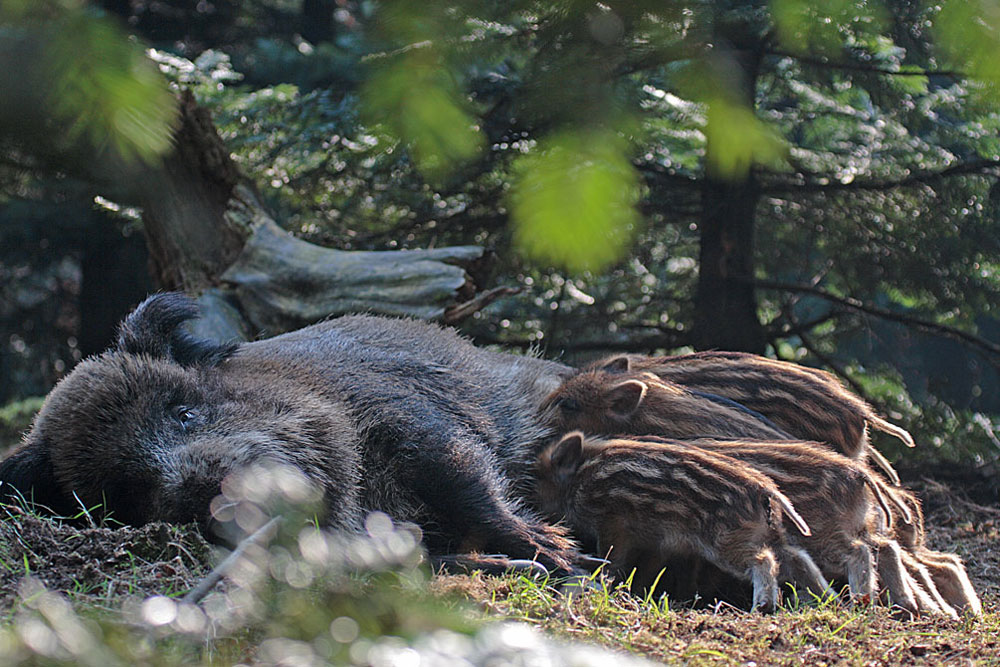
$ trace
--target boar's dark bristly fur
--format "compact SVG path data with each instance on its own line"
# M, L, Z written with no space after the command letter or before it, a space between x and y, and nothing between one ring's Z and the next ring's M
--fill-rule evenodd
M186 296L163 293L146 300L122 325L117 347L79 364L49 395L22 447L0 465L1 494L11 487L57 509L101 503L118 518L127 522L203 520L224 476L253 463L273 461L294 466L324 490L328 523L345 528L359 527L368 511L383 510L396 519L421 524L431 553L478 550L537 560L548 567L571 572L578 554L563 529L545 524L516 500L528 496L534 459L553 432L539 415L538 406L570 371L558 363L478 349L449 329L426 323L369 316L348 316L261 341L228 346L194 339L177 328L198 311Z
M116 350L132 354L143 354L157 358L170 359L183 366L199 364L213 366L230 356L239 346L234 343L223 343L197 339L182 329L183 323L199 316L198 306L188 297L179 293L164 293L143 302L120 324Z

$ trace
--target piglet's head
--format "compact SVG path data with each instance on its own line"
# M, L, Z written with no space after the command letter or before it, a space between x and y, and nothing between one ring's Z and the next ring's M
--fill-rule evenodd
M646 398L649 384L638 378L627 378L617 373L597 370L582 372L564 382L562 386L547 397L543 407L549 419L555 428L565 431L577 429L589 434L619 434L629 432L628 427Z
M572 481L584 458L584 435L577 430L564 436L557 442L546 448L539 456L536 469L537 486L536 491L540 509L546 515L554 519L560 519L565 505L565 499Z

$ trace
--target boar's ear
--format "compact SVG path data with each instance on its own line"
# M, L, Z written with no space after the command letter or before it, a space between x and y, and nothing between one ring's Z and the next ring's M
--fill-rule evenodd
M57 483L47 450L37 446L29 446L21 449L0 462L0 502L11 503L20 498L48 508L57 514L65 516L69 514L73 507Z
M180 328L183 323L199 316L198 305L189 297L177 291L153 295L142 302L121 324L116 348L123 352L148 355L155 358L170 359L184 366L197 365L216 365L232 354L238 345L231 343L221 343L195 338Z
M612 387L609 394L611 402L610 410L618 416L627 417L631 416L641 406L648 388L646 384L638 380L628 380Z
M599 371L600 370L611 373L621 373L628 372L630 368L630 359L626 356L622 355L605 360L601 363Z
M553 470L557 477L564 478L570 476L579 467L582 456L583 432L575 431L564 436L556 445L551 455L551 462Z

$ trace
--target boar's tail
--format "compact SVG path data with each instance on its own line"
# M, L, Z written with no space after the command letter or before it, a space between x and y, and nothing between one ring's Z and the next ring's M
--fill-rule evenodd
M869 443L866 448L869 456L878 467L883 470L890 480L895 486L900 486L901 482L897 473L888 460L876 449Z
M885 420L875 415L870 415L867 420L873 428L880 431L894 436L902 441L906 446L911 448L915 447L915 443L908 431Z
M811 530L804 518L797 512L789 498L776 489L771 492L772 497L778 502L785 515L791 520L802 535L807 536L812 535Z

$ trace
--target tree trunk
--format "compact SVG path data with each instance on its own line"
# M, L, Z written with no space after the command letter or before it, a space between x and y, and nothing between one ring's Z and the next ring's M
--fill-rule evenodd
M218 277L239 255L250 234L249 228L239 220L235 221L227 214L236 186L243 180L216 131L207 111L197 106L190 92L184 91L179 102L180 122L175 137L175 150L165 158L162 169L142 177L139 189L143 210L143 225L150 253L151 274L160 288L199 291L218 284Z
M176 148L159 170L142 174L131 185L140 198L153 278L160 288L200 293L205 318L196 325L199 334L223 338L246 338L264 333L272 335L331 316L352 312L365 312L451 321L460 315L470 314L504 292L498 291L473 299L478 288L469 272L478 273L485 259L482 247L470 246L424 250L375 252L343 251L317 246L297 239L280 228L263 205L253 184L238 172L206 111L198 107L190 93L185 92L180 99L180 124L175 136Z
M729 182L708 178L703 187L699 266L699 278L696 293L693 338L696 349L719 349L763 353L766 342L763 328L758 318L754 286L746 279L754 275L754 241L755 211L759 192L753 179L749 177L744 182Z
M755 290L750 281L754 276L755 260L754 236L756 207L760 193L750 168L741 180L725 180L708 168L702 191L702 207L700 227L699 277L695 298L695 312L692 339L696 349L719 349L763 353L766 343L765 333L758 316ZM739 101L754 110L756 81L761 54L759 44L742 44L730 54L739 67L727 73L733 89L740 91ZM726 146L713 146L710 140L706 148L706 164L712 164L712 151L727 150Z

